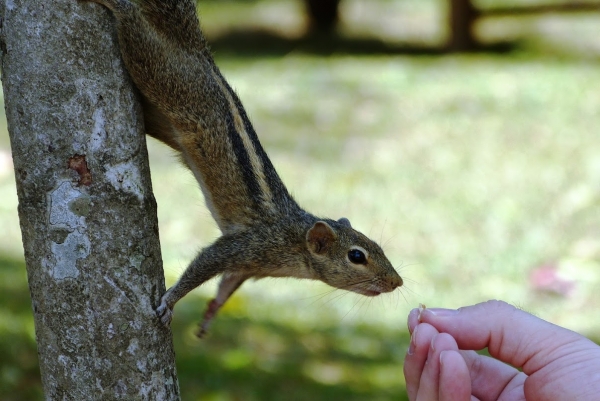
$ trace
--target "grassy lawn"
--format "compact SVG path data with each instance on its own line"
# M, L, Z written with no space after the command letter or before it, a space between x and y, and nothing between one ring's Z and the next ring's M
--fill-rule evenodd
M301 51L253 58L214 46L218 63L241 97L276 168L301 205L315 214L337 218L347 216L358 229L378 240L407 283L399 292L369 299L314 283L281 279L268 279L244 284L215 321L210 336L199 342L192 336L207 299L215 292L215 282L198 289L178 304L173 325L183 400L405 400L402 362L409 340L404 318L417 305L457 307L493 298L503 299L558 324L600 340L599 298L600 272L600 45L597 41L600 14L575 15L482 21L477 28L482 40L519 39L511 53L432 56L338 54L319 56ZM4 116L0 122L0 328L0 400L42 400L17 214L17 201ZM166 147L149 139L154 191L159 205L160 233L168 285L172 284L198 250L219 235L193 178ZM343 35L369 34L380 39L435 45L443 41L442 14L439 1L372 1L347 0ZM267 26L290 38L303 30L296 1L210 2L200 5L208 36L216 38L231 27Z

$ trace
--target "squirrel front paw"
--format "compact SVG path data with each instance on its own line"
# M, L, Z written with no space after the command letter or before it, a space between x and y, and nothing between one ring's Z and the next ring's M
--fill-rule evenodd
M157 316L161 321L164 326L168 327L170 324L172 320L173 311L171 307L169 307L165 296L163 296L161 300L161 304L157 307L155 311Z

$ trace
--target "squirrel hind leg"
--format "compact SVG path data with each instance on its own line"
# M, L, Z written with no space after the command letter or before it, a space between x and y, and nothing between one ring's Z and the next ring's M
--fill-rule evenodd
M145 17L155 30L163 35L163 39L176 42L177 47L190 50L196 50L206 48L206 42L201 32L199 21L196 9L196 2L192 0L164 1L165 0L146 0L139 5L144 11Z
M172 125L167 117L158 107L153 104L144 96L142 96L142 101L144 118L144 122L146 133L156 139L161 141L169 146L173 149L181 152L180 145L177 140L178 137L176 128Z
M196 335L201 339L207 333L210 323L218 311L230 297L243 283L250 276L246 275L233 273L225 273L222 277L219 285L216 297L210 301L209 300L208 306Z

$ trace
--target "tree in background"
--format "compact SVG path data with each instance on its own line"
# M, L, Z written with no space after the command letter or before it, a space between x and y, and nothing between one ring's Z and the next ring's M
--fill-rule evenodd
M309 18L309 23L311 31L315 33L322 33L329 34L333 32L339 19L339 4L341 0L304 0L305 8Z

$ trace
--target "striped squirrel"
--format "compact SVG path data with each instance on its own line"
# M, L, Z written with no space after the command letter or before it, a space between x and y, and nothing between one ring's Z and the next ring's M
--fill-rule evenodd
M215 64L200 27L193 0L83 0L99 3L110 9L116 18L120 48L125 65L142 96L146 132L179 152L199 183L208 206L223 235L203 250L189 265L176 284L163 295L156 312L164 325L170 324L175 303L193 289L217 275L222 275L217 294L209 304L198 334L203 335L215 313L247 278L290 277L319 280L334 287L370 296L392 291L404 283L378 245L353 228L347 219L334 220L316 217L302 209L291 196L279 177L263 148L238 97L223 77Z

